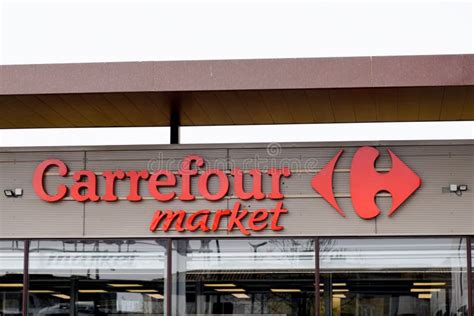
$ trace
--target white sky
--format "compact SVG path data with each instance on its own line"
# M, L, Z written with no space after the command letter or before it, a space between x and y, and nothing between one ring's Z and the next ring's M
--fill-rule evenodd
M184 127L180 128L180 143L187 144L219 143L298 142L361 141L408 140L427 140L474 139L474 121L468 122L427 122L405 123L366 123L275 125L243 126ZM169 144L169 127L155 127L129 128L86 128L64 129L32 129L0 130L0 147L37 146L112 145L131 144Z
M133 61L158 60L277 58L388 55L452 54L474 53L474 0L383 0L371 1L349 0L153 0L0 0L0 64ZM290 141L434 139L473 139L474 122L445 122L441 123L391 124L341 124L259 127L242 127L238 129L214 128L182 129L182 143L203 143ZM122 128L114 129L0 130L0 146L143 144L168 143L169 131L165 128ZM267 135L279 136L275 139Z
M339 56L446 54L472 53L474 49L473 32L474 0L311 0L69 0L1 0L1 46L0 64L11 64L85 62L162 60L264 58Z

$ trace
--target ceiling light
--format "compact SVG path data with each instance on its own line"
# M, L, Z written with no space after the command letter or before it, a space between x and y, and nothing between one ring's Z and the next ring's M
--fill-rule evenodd
M333 294L333 298L345 298L347 297L343 294Z
M96 289L88 289L86 290L79 290L79 293L107 293L107 291L106 290Z
M292 293L301 292L301 290L299 289L271 289L272 292L277 293Z
M245 289L237 288L225 288L223 289L215 289L215 291L220 292L245 292Z
M446 284L446 282L416 282L412 284L415 286L445 286Z
M247 299L250 297L247 294L243 293L233 293L232 295L237 298L242 299Z
M122 288L127 287L127 288L130 287L141 287L144 285L140 284L107 284L112 287Z
M157 299L164 299L164 296L161 294L147 294L147 296Z
M53 296L63 299L69 300L70 298L70 296L63 294L50 294Z
M0 287L23 287L23 284L21 283L0 283Z
M127 289L128 292L133 293L156 293L159 291L152 289Z
M411 292L415 293L424 292L440 292L441 289L437 288L413 288L412 287Z
M29 293L37 293L37 294L41 293L45 293L49 294L54 293L56 292L49 290L29 290Z
M349 290L347 289L334 289L331 291L336 292L349 292Z
M418 295L418 298L423 299L430 299L432 298L432 294L430 293L422 293Z
M204 284L205 287L236 287L236 285L231 283L224 283L220 284Z
M347 284L345 283L334 283L331 285L336 286L347 286Z

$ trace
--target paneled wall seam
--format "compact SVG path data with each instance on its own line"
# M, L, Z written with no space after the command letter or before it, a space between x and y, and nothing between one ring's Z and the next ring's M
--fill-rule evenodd
M473 240L471 236L467 236L466 239L467 245L466 243L467 257L467 273L468 295L468 315L474 315L473 298L473 275L472 270L473 272L472 259L472 242Z
M320 316L320 258L320 241L319 237L316 237L315 240L315 316Z
M165 297L166 303L166 316L171 316L172 314L172 289L173 285L172 278L172 253L173 239L171 238L167 238L167 249L166 254L167 252L166 265L166 281L165 279L167 289Z
M87 203L83 202L83 224L82 235L85 236L86 236L86 204ZM87 170L87 151L84 151L83 154L84 154L83 156L84 170Z

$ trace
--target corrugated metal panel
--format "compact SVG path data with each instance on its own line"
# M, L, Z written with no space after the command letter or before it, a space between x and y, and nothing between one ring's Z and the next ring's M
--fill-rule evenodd
M59 159L67 161L84 161L84 153L79 151L59 151L47 152L35 151L33 152L0 152L0 162L40 162L47 159Z
M46 203L35 196L31 185L33 170L40 161L50 158L64 159L72 171L82 169L86 158L87 169L99 172L121 168L125 170L156 169L165 168L177 171L183 158L193 153L204 157L209 165L228 170L235 167L245 169L289 166L293 172L291 177L282 179L281 188L286 197L282 204L290 212L280 218L286 230L275 232L268 229L251 235L258 236L320 236L343 235L348 236L371 235L413 235L474 234L474 202L472 190L474 186L474 145L436 145L422 146L404 145L398 142L389 148L424 179L421 188L401 206L392 217L387 217L387 211L390 207L391 197L382 194L377 201L383 212L376 220L364 220L359 218L352 209L349 193L349 170L353 154L359 148L350 143L325 147L320 144L313 146L293 144L248 146L244 144L239 148L235 146L215 148L205 146L167 149L162 147L143 149L128 147L117 150L98 150L47 152L0 152L0 188L24 187L25 195L19 199L0 198L0 237L87 237L204 236L213 236L211 233L180 233L175 231L151 233L148 229L154 211L161 208L177 210L184 209L191 212L203 209L214 211L218 209L232 207L236 200L232 182L227 198L217 202L208 202L199 197L193 202L174 201L166 203L160 203L150 198L146 181L141 182L140 191L146 200L139 202L120 200L116 202L79 203L71 200L58 203ZM343 147L344 153L337 165L334 181L336 197L348 217L344 218L311 188L311 178ZM274 207L276 202L268 199L263 201L243 201L242 206L251 210ZM441 191L451 183L466 184L470 187L461 197ZM392 167L385 145L378 148L382 154L375 166L383 171ZM72 183L72 176L63 178L51 173L46 180L47 189L52 190L61 182ZM129 180L118 180L116 190L117 196L124 198L129 194ZM239 231L228 233L223 225L218 236L241 236ZM264 193L270 191L270 176L263 174ZM98 176L99 193L104 193L104 180ZM251 177L245 175L245 188L251 188ZM197 195L197 177L193 177L193 193ZM213 179L210 183L210 190L214 192L218 186ZM180 192L180 177L175 191Z
M320 198L307 198L303 199L292 198L284 200L283 207L288 210L287 214L281 216L280 224L286 229L276 233L268 229L261 232L267 235L312 236L323 235L370 235L375 234L375 221L365 221L359 218L352 212L348 212L346 218L341 217L334 209L330 208L326 202ZM275 201L266 201L262 202L250 201L243 204L251 210L255 210L261 207L271 209L275 207ZM340 206L347 209L350 203L349 199L341 199ZM240 235L239 231L234 231L231 235L236 236Z
M154 233L150 232L149 227L153 215L156 210L168 210L166 209L195 211L203 209L208 209L212 212L227 207L227 201L212 202L202 201L196 201L192 203L186 203L175 201L164 203L160 203L154 200L146 200L144 201L131 203L127 201L93 203L91 202L86 204L85 223L85 236L102 236L106 237L121 236L125 237L130 236L139 237L146 236L181 235L191 236L196 234L188 232L178 232L174 230L166 233L160 230ZM218 231L215 235L221 235L227 233L224 231ZM210 221L214 217L210 215Z
M54 158L61 159L66 162L71 171L83 169L84 165L84 152L41 152L37 153L0 153L0 159L5 159L0 165L0 188L5 189L23 188L23 196L19 198L6 198L2 192L0 199L0 238L19 237L74 237L83 235L84 206L80 203L61 202L55 203L48 203L41 200L36 196L32 184L33 173L37 165L44 159ZM72 177L48 177L45 182L45 187L48 192L55 192L57 185L61 183L72 184Z

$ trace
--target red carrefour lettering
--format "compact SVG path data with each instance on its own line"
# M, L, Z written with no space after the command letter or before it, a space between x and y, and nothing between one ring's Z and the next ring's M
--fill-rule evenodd
M183 210L175 211L169 210L165 211L157 210L154 215L150 224L150 231L156 231L161 227L161 231L168 232L173 224L176 231L181 232L188 231L193 232L199 230L203 232L214 231L218 231L223 223L222 218L227 217L228 221L225 228L230 232L237 229L245 235L250 235L252 231L258 232L270 227L270 229L277 231L284 229L279 223L282 215L288 212L283 206L283 202L278 202L273 210L269 210L262 208L252 211L245 209L241 209L241 202L236 201L232 210L226 209L218 209L214 215L209 209L200 210L193 213L188 213Z
M176 185L176 178L174 174L168 170L159 170L158 172L154 173L151 177L149 181L149 190L153 197L159 201L167 201L172 200L175 196L176 192L162 193L160 192L159 187L170 187ZM160 180L159 177L165 177L165 180Z
M288 210L282 208L283 204L283 202L278 202L276 207L272 210L273 212L273 217L271 223L271 229L274 231L279 231L284 229L284 227L279 225L279 222L281 214L285 214L288 213Z
M206 232L210 230L207 224L209 218L210 212L209 210L201 210L194 213L190 216L186 222L186 229L189 231L195 231L199 229L203 231L204 232ZM195 222L197 218L198 218L198 222Z
M222 217L231 215L231 211L227 209L221 210L222 209L218 210L214 216L214 219L212 227L212 231L217 231L219 228L221 221Z
M199 191L204 198L211 201L215 201L221 199L227 194L229 186L229 181L226 175L222 170L216 169L211 169L206 171L200 176L198 184ZM218 190L215 194L209 193L208 183L211 176L216 176L218 179Z
M73 178L76 182L71 188L71 197L75 200L81 202L87 201L91 201L95 202L100 200L100 197L98 196L96 191L97 187L96 178L95 174L91 171L84 170L80 171L74 172ZM88 181L83 181L85 177Z
M66 196L67 192L67 187L63 184L58 185L57 189L57 193L53 195L47 193L44 187L44 179L46 171L53 167L57 167L59 175L62 177L66 176L68 172L67 166L60 160L54 159L46 160L40 163L37 167L34 172L33 179L33 187L36 194L43 200L49 202L55 202L60 200Z
M105 179L105 193L102 197L101 199L105 201L115 201L119 198L115 195L115 180L117 179L121 180L125 178L125 172L122 170L118 170L114 171L105 171L103 172L103 176Z
M195 199L195 196L191 192L191 176L195 175L199 172L195 169L191 169L192 165L192 161L196 163L196 167L201 167L204 165L204 161L202 157L193 155L185 158L182 164L182 169L178 173L181 177L181 182L182 190L179 199L185 201L190 201Z
M268 224L265 222L267 219L269 214L267 210L263 209L258 209L258 210L252 213L249 218L249 228L253 230L254 231L258 231L262 230L266 228ZM257 223L262 223L258 226Z
M236 202L232 211L232 212L228 221L228 231L232 231L236 226L243 234L248 235L250 235L249 231L243 226L242 221L247 214L248 214L248 210L244 209L240 210L240 202Z
M287 168L278 169L274 168L271 168L268 172L268 173L271 177L271 193L267 194L270 199L282 199L285 197L284 196L281 192L281 177L288 177L291 175L291 171Z
M162 230L166 232L172 230L179 232L188 231L193 232L198 230L203 232L223 230L232 231L237 230L246 235L250 235L250 231L261 231L266 229L279 230L284 229L279 224L280 217L287 212L282 206L282 202L277 203L276 208L272 210L262 208L252 211L247 208L241 208L241 202L245 200L284 199L281 186L283 177L288 177L292 174L288 168L277 169L273 168L267 171L271 185L271 190L264 192L263 187L264 172L259 169L244 171L238 168L230 170L212 169L204 169L205 161L201 156L191 155L184 159L181 167L176 173L164 168L152 173L147 170L107 170L101 173L89 170L76 170L72 175L73 184L69 186L62 184L58 185L55 194L47 193L44 184L48 169L57 167L59 176L64 177L68 176L68 166L62 161L53 159L44 161L38 165L33 176L33 184L36 194L45 201L52 202L62 200L69 191L72 199L79 202L97 201L112 202L120 199L132 202L137 202L143 200L140 190L142 181L146 181L150 197L160 202L166 202L177 198L182 201L191 201L197 199L192 190L193 176L196 181L198 194L207 201L215 201L238 198L229 209L219 209L214 212L208 208L189 213L182 209L176 210L167 209L155 211L149 227L151 231ZM124 186L128 184L128 194L124 197L119 197L116 193L118 185ZM101 176L104 181L104 193L100 196L98 188L101 178L97 178ZM231 187L232 193L228 194Z
M126 176L129 177L130 181L130 186L129 195L127 196L127 200L130 201L139 201L143 199L139 193L139 183L141 179L145 180L149 178L150 174L147 170L142 170L138 172L138 171L133 170L126 173Z
M150 225L150 229L152 232L157 230L160 223L165 217L165 221L163 225L163 231L167 232L170 228L174 221L177 221L175 226L177 231L180 232L185 230L183 227L183 223L185 219L186 213L182 210L175 212L171 210L168 210L164 212L158 209L153 216L152 221Z
M236 168L231 171L231 173L234 177L234 189L236 196L240 199L244 200L248 200L253 198L257 200L265 199L265 195L262 191L262 172L257 169L250 170L249 173L252 177L253 183L252 191L248 192L245 192L244 187L244 173L240 168Z

